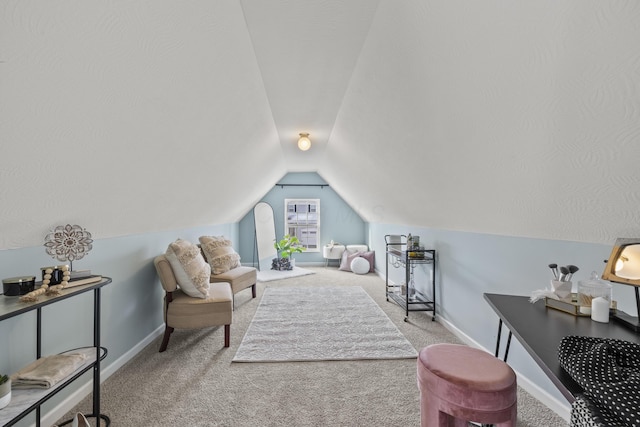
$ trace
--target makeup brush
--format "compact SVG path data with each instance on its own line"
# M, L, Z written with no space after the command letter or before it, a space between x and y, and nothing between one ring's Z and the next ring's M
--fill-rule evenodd
M571 280L572 277L574 273L578 271L579 269L577 266L573 265L568 265L567 267L569 271L569 275L567 279L567 281Z
M559 267L561 275L559 280L565 282L563 281L567 281L567 277L569 274L569 268L565 266L560 266L562 267Z
M551 264L548 265L548 266L552 271L552 273L554 277L556 280L558 279L557 264L553 263Z

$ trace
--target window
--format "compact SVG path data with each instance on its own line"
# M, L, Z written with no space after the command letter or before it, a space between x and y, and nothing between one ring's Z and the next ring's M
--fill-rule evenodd
M285 199L285 233L298 238L307 251L312 252L319 252L320 230L320 199Z

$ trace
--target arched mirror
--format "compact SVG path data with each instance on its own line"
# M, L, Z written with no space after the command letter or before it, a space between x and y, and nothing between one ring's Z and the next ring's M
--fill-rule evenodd
M274 246L276 237L274 216L272 206L265 202L259 202L254 208L255 241L258 257L258 270L263 271L270 270L272 259L277 257L277 251Z

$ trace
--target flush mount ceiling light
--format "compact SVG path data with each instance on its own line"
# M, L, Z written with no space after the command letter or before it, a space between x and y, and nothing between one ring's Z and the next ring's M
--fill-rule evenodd
M311 142L309 138L309 134L307 133L299 133L300 136L297 144L299 149L303 151L308 151L311 146Z

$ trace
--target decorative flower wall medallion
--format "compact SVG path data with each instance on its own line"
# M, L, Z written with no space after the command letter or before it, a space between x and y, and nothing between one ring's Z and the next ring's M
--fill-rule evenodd
M57 226L47 234L44 245L48 254L60 261L71 261L82 259L92 248L92 237L90 233L78 225L72 225L68 224L64 226Z

